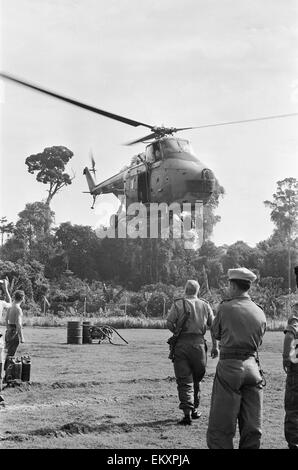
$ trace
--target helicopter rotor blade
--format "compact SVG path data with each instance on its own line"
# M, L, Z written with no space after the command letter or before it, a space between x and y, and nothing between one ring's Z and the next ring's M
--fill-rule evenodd
M230 125L239 124L258 121L268 120L289 117L297 116L298 115L297 111L296 113L292 113L276 115L267 116L248 119L232 121L217 123L208 124L199 126L184 128L179 128L175 129L175 132L178 131L189 129L199 129L203 128L214 127Z
M133 141L125 144L126 145L128 146L133 145L140 142L143 142L152 138L154 138L158 135L155 133L155 132L148 135Z
M176 132L186 130L195 129L198 127L186 127L182 128L175 128L174 127L173 132Z
M33 84L29 82L25 81L6 73L0 72L0 77L5 79L27 87L39 92L43 93L76 106L106 117L111 119L116 120L135 127L142 126L152 129L153 126L121 116L101 109L81 102L65 96L58 94L46 89Z

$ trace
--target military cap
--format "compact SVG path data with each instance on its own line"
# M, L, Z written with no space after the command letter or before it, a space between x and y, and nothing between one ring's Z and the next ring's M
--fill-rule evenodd
M248 269L244 267L240 267L242 268L229 269L228 272L228 279L231 280L242 280L251 282L255 281L257 277L253 272Z

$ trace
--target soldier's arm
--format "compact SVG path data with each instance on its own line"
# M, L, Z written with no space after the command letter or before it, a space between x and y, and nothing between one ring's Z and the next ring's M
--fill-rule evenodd
M219 305L214 320L211 327L211 333L214 337L215 339L220 341L221 337L221 309Z
M177 325L178 315L177 310L174 303L173 304L169 312L167 317L166 324L167 328L173 333L174 333Z
M291 363L290 357L290 353L292 349L294 346L294 340L295 338L293 334L294 333L287 331L284 338L283 351L283 367L285 372L287 373L290 365Z
M4 279L3 283L3 287L5 296L5 299L10 305L12 300L10 294L8 290L8 283L7 279Z
M211 307L208 303L207 305L208 311L207 326L209 327L211 336L212 344L211 357L214 358L218 356L218 343L213 332L212 327L215 318Z
M16 306L18 312L16 316L16 325L19 337L21 342L24 343L25 340L23 335L22 322L22 312L21 308Z
M288 372L289 367L291 363L290 358L290 353L294 345L295 336L298 334L298 315L294 315L289 318L285 331L284 330L285 335L283 349L283 367L286 373Z

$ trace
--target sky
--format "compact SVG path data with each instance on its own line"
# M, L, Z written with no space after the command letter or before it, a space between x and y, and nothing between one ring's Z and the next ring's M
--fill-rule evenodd
M164 0L20 0L0 0L0 70L97 107L149 124L184 127L298 112L298 4L296 0ZM128 147L122 144L147 134L148 128L136 128L97 115L0 79L0 215L14 222L26 203L46 199L46 186L36 181L34 175L28 173L25 158L53 145L64 145L75 153L67 169L75 177L72 184L54 197L52 204L57 224L67 221L95 227L106 208L116 208L118 204L113 195L99 196L95 210L91 211L92 197L82 192L88 189L82 171L88 163L91 148L97 163L97 180L102 181L120 170L134 155L144 150L144 144ZM212 241L218 245L229 244L242 240L252 246L271 235L273 228L269 210L262 202L272 198L278 181L288 177L297 177L298 120L298 116L229 126L184 131L179 136L189 139L198 158L212 169L226 193L216 212L222 220L215 228Z

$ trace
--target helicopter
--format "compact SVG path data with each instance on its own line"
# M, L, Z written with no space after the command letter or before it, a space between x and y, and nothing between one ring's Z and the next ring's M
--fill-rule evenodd
M242 123L293 116L297 115L298 113L292 113L197 126L177 128L173 127L155 126L112 113L54 92L6 73L0 72L0 77L89 111L134 127L142 126L150 129L150 133L125 145L134 145L138 143L148 143L144 151L132 157L130 164L121 169L118 173L99 183L95 181L94 177L96 172L94 158L91 154L92 168L85 167L83 173L86 178L89 190L86 192L93 197L92 209L98 195L113 193L121 202L121 206L125 203L126 208L131 204L137 202L147 205L154 203L179 204L190 203L191 207L199 202L205 205L210 199L218 184L217 180L212 170L205 166L196 156L188 140L175 137L174 134L181 131Z
M113 193L121 202L125 201L126 207L132 203L139 202L146 205L152 203L165 203L169 205L174 202L180 204L187 203L194 204L198 202L206 204L212 195L216 185L216 180L212 170L206 167L196 156L188 140L174 137L175 133L181 131L194 128L192 127L177 128L159 127L151 125L99 109L56 93L5 73L0 73L1 77L79 107L135 127L142 126L150 129L151 133L125 145L131 145L150 141L143 152L133 156L130 163L116 174L102 182L96 183L94 178L96 171L94 158L91 154L92 168L85 167L83 173L86 178L89 189L88 193L93 197L92 209L98 195Z

